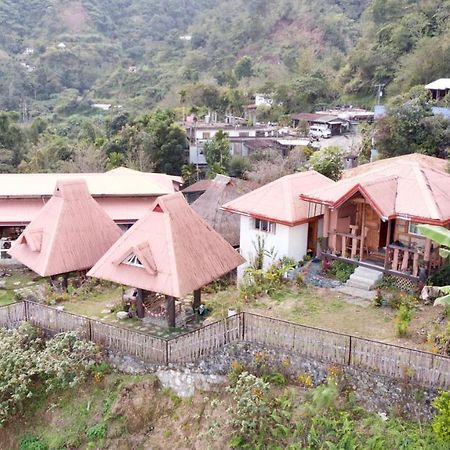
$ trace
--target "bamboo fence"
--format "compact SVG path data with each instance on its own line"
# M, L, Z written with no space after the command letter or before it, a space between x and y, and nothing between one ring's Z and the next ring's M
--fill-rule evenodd
M293 323L250 313L243 313L218 321L194 331L169 339L154 337L144 333L108 324L85 317L76 315L47 306L27 301L0 308L0 327L15 328L22 321L27 321L51 334L67 331L77 331L84 338L92 341L112 352L136 357L148 363L161 365L193 363L216 353L228 344L236 342L247 342L262 345L292 354L296 354L327 363L349 366L358 369L374 372L387 377L430 387L450 389L450 358L430 353Z

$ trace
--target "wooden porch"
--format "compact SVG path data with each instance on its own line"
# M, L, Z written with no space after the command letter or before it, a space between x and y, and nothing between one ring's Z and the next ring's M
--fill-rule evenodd
M397 276L401 276L415 281L424 280L434 270L442 265L443 261L439 254L439 247L431 241L417 233L411 233L411 222L399 219L382 219L365 199L358 195L334 210L327 209L324 216L324 241L322 254L332 259L337 259L364 266Z

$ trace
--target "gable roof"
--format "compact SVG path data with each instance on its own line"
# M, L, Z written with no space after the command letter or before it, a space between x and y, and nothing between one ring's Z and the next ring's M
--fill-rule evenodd
M310 213L308 203L299 199L300 194L307 192L315 188L319 188L335 185L333 181L315 171L307 171L285 176L255 190L223 205L224 210L276 222L290 226L296 225L306 221L312 217ZM323 214L319 210L317 215Z
M91 268L114 242L123 234L120 229L90 195L85 180L61 180L57 182L53 197L45 204L37 215L26 228L9 251L10 255L43 277Z
M240 239L240 218L235 214L221 209L222 205L250 191L253 183L243 180L222 175L216 175L211 185L196 201L191 204L192 209L198 213L207 223L233 246L238 246Z
M217 233L191 209L180 192L160 197L152 211L131 227L90 270L87 275L179 298L205 285L229 272L244 262L243 258ZM135 254L142 266L124 263L131 254Z
M357 192L363 195L380 216L386 218L401 218L418 222L437 224L445 224L450 222L450 174L444 171L448 161L423 155L414 154L373 162L347 171L343 179L330 186L300 195L303 200L330 206L334 208L340 206Z

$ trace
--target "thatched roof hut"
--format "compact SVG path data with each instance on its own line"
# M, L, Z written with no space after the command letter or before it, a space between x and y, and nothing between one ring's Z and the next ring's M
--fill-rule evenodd
M181 192L160 197L153 209L126 232L97 263L90 271L88 275L172 297L180 298L204 286L226 274L244 262L243 258L193 210L189 207Z
M50 276L90 269L122 234L120 229L89 193L86 181L82 179L58 180L53 195L19 237L9 252L11 256L42 276Z
M222 205L231 201L251 191L255 186L251 182L222 175L217 175L212 184L191 206L207 223L234 247L239 246L240 236L240 219L237 215L221 209Z

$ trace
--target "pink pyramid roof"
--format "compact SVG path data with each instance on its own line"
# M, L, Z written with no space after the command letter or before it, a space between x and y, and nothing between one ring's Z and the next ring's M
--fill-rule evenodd
M335 185L333 181L315 171L307 171L285 176L255 190L223 205L224 210L238 213L272 221L291 226L299 224L306 221L311 217L308 210L308 203L299 199L300 194L304 193L316 188L322 188Z
M419 222L435 224L445 224L450 222L450 174L444 171L447 162L439 159L421 155L406 155L364 165L356 169L352 169L353 176L348 176L332 185L303 194L300 198L304 200L327 205L334 208L339 206L356 193L361 193L381 217L410 219Z
M11 256L15 258L41 276L48 276L91 268L121 235L122 231L90 195L85 180L58 180L53 196L25 229L9 252Z
M193 210L189 207L181 192L159 197L153 210L131 227L92 268L87 275L179 298L207 284L232 270L244 262L243 258Z

